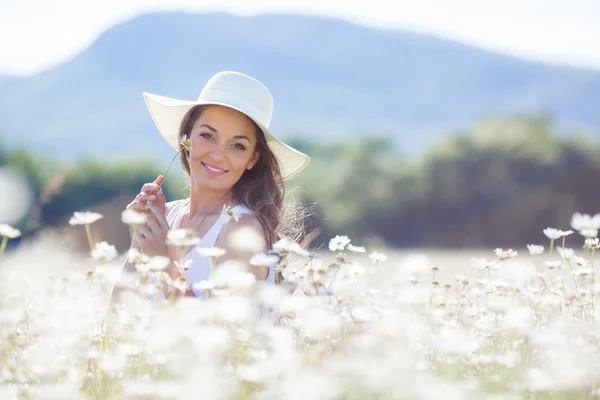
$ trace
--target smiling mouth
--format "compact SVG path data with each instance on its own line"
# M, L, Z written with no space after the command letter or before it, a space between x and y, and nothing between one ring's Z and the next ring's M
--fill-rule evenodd
M210 172L217 174L221 174L229 171L218 168L212 167L202 162L202 165Z

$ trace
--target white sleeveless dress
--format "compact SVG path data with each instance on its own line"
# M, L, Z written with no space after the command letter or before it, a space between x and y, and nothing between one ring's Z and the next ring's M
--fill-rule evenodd
M198 289L194 289L194 284L199 282L208 280L210 273L210 262L209 258L200 254L195 250L198 248L214 248L221 230L225 223L226 217L221 214L218 219L214 224L201 239L199 243L181 260L185 263L189 259L191 259L189 269L185 271L181 271L182 275L187 279L189 287L197 297L204 297L203 291ZM175 218L182 209L189 203L189 199L185 199L171 202L172 206L166 216L167 223L171 227ZM244 215L256 215L244 205L233 206L231 211ZM273 270L269 269L268 274L265 280L265 283L273 284L275 275ZM232 219L229 223L236 223Z

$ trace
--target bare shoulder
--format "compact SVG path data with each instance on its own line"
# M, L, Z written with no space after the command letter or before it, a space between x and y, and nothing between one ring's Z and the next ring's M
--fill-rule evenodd
M241 216L238 220L232 219L224 225L222 229L216 244L219 247L226 248L231 247L230 244L231 238L238 233L246 232L248 241L254 239L250 236L255 233L254 238L255 239L260 238L262 244L261 248L266 249L265 231L260 221L256 216L250 214L246 214Z

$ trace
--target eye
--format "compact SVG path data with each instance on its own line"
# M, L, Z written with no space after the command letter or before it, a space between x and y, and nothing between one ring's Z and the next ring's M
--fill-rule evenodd
M245 150L246 148L245 146L239 143L234 143L232 146L236 149L241 150Z
M206 139L212 139L213 137L213 135L209 133L203 132L205 133L200 133L200 136Z

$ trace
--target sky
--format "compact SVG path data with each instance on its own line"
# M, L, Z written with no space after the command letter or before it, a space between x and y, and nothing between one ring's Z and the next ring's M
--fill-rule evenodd
M600 70L600 0L504 0L500 1L478 0L289 0L7 0L0 0L0 74L32 75L70 59L87 47L101 34L116 24L124 22L142 13L164 10L177 10L194 12L227 11L241 15L254 15L264 13L300 13L336 17L373 27L399 29L430 34L491 50L528 59Z

